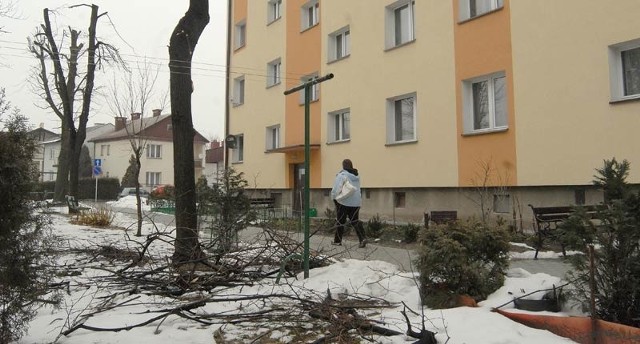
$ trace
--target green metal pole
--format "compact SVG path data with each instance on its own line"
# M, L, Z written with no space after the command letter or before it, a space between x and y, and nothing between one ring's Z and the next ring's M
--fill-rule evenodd
M305 279L309 278L309 259L310 249L309 226L310 222L309 217L310 189L310 95L313 84L309 83L305 83L305 117L304 121L305 125L304 132L305 141L304 145L305 159L304 166L305 170L304 185L304 242L303 261L304 277Z

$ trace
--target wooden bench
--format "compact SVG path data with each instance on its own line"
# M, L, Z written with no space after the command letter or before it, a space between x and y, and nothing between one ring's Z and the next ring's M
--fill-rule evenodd
M542 246L545 238L549 238L556 239L557 235L557 230L560 224L571 216L577 209L582 209L591 219L606 206L602 205L568 206L536 207L530 204L534 218L534 229L538 238L534 258L537 259L538 253ZM565 244L560 240L563 256L566 256Z
M91 209L90 207L80 206L78 202L75 198L76 197L68 195L64 197L66 197L68 209L69 214L79 214Z
M429 228L429 223L432 222L437 225L444 224L451 222L457 221L457 211L452 211L446 210L448 211L433 211L424 214L425 228Z

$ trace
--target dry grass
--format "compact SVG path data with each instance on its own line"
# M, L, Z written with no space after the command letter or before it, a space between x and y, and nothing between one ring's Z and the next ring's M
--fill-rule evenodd
M87 225L97 227L106 227L110 226L113 221L115 217L115 213L109 209L105 208L99 208L97 209L91 209L90 211L81 213L76 216L71 222L75 224L83 225Z

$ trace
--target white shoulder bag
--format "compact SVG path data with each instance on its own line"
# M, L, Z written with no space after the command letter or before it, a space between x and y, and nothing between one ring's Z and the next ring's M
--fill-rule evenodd
M348 197L353 194L356 190L356 187L352 185L349 181L347 177L344 177L342 185L338 193L335 198L336 201L340 201Z

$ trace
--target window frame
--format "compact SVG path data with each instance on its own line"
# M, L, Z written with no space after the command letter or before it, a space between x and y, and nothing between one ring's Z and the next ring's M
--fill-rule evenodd
M347 108L339 110L333 111L328 113L328 127L327 131L328 135L328 143L334 143L347 142L351 140L351 113L350 108ZM349 123L346 125L347 129L345 134L345 115L349 116L348 117L346 123Z
M234 49L237 50L245 46L246 46L247 40L247 27L246 20L242 20L240 21L234 25Z
M280 148L280 124L270 126L266 127L265 142L265 147L266 151L274 150Z
M281 58L277 58L267 64L267 88L275 86L280 84L282 79L282 65Z
M244 104L245 100L246 86L246 80L244 75L241 76L234 79L234 91L232 101L232 105L235 107L239 106Z
M151 159L161 159L162 157L162 145L158 144L147 144L146 151L146 158Z
M493 196L493 200L492 209L493 213L500 214L510 214L512 211L511 206L512 204L511 199L511 195L507 193L494 193Z
M484 1L482 0L459 0L459 19L461 22L471 20L485 15L502 9L504 6L504 0L483 0L490 2L487 10L481 12L477 12L472 16L472 1L477 8L477 1Z
M417 113L418 101L416 92L404 94L386 99L387 107L387 133L386 137L387 145L401 144L415 142L417 141ZM409 98L413 99L412 107L412 119L411 123L412 127L412 137L405 139L398 139L398 134L397 127L398 119L396 118L398 109L397 103ZM401 119L399 123L402 123Z
M340 60L349 57L351 52L351 41L350 26L346 26L330 34L328 40L329 44L328 51L328 61L331 62ZM338 55L339 47L342 52L342 55ZM338 44L338 39L340 36L340 44Z
M624 67L624 63L622 60L622 56L624 52L634 50L640 48L640 38L608 46L609 58L610 80L610 102L617 102L630 100L640 99L640 92L633 94L625 94L625 81L626 79Z
M416 40L415 20L416 18L415 11L415 0L400 0L388 5L385 9L385 48L388 50L408 44ZM406 6L409 12L409 21L406 25L408 29L408 36L406 40L398 41L398 28L404 27L404 25L398 23L398 19L397 11Z
M236 148L233 149L232 159L232 163L240 163L244 162L244 134L237 134L236 136L235 134L236 140Z
M268 2L267 25L272 23L282 18L282 0L269 0Z
M162 181L162 172L153 172L149 171L145 173L145 181L147 186L152 186L161 185ZM154 183L151 182L156 182Z
M319 0L310 0L301 6L301 14L300 18L301 26L301 32L308 30L318 25L320 20L320 15Z
M462 81L463 117L463 126L464 134L477 134L497 132L508 130L509 126L508 87L508 80L504 71L500 71L493 73L468 79ZM489 122L487 128L475 128L475 107L473 85L482 82L487 82L488 118ZM504 124L497 124L498 120L496 117L496 96L495 81L500 78L504 78L504 105Z

